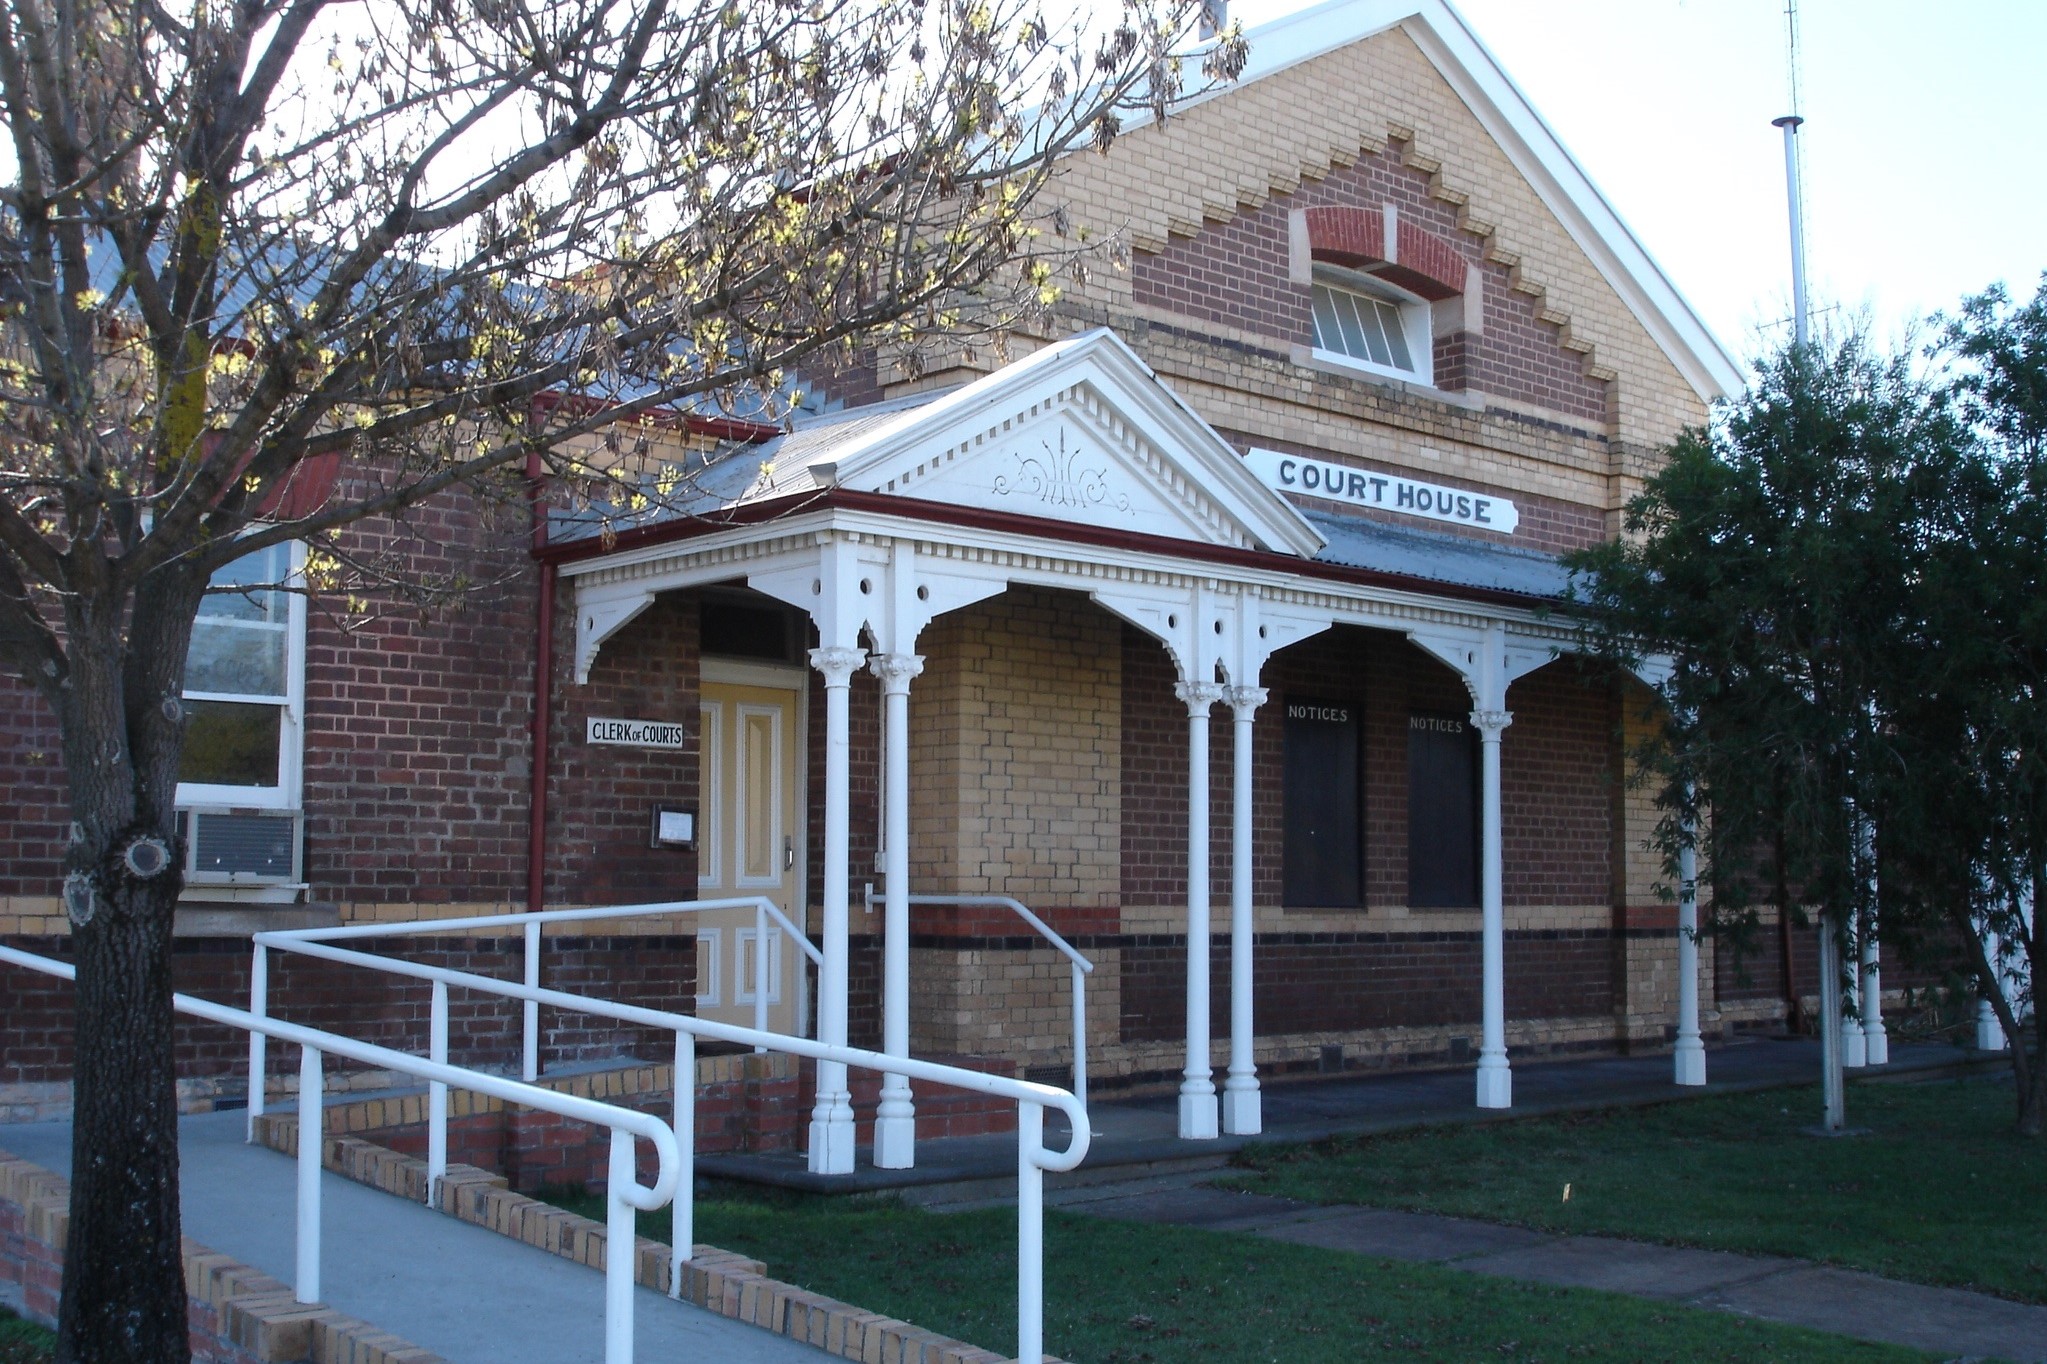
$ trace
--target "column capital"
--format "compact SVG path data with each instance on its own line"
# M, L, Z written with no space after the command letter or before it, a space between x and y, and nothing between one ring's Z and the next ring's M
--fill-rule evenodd
M1514 718L1512 712L1504 710L1481 709L1470 712L1469 720L1479 731L1484 742L1498 742L1504 729L1510 726Z
M909 653L873 654L869 660L870 671L883 682L885 694L906 694L909 690L910 682L923 671L925 660L922 656Z
M1253 686L1232 686L1227 689L1225 698L1239 719L1248 719L1255 710L1269 699L1269 691L1263 687Z
M827 688L844 688L849 686L852 674L866 657L865 651L858 648L831 646L811 649L808 656L811 665L823 675Z
M1187 705L1190 716L1197 717L1207 715L1214 705L1223 699L1228 689L1221 683L1183 680L1176 684L1175 695Z

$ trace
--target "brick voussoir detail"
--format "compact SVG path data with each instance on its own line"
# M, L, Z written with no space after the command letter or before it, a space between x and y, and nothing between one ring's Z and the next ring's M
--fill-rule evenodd
M761 1261L699 1243L683 1267L679 1297L705 1309L811 1345L841 1358L908 1364L1002 1364L1007 1357L769 1277ZM607 1265L607 1230L602 1224L510 1190L502 1177L472 1166L449 1165L437 1204L447 1214L594 1269ZM328 1136L321 1159L327 1169L389 1193L424 1201L426 1186L425 1163L356 1138ZM669 1245L643 1237L634 1242L634 1281L661 1293L671 1293ZM299 1124L292 1114L266 1114L256 1119L256 1140L280 1152L296 1154ZM1062 1363L1048 1355L1045 1364Z
M362 1321L317 1304L299 1304L288 1285L187 1238L182 1249L193 1360L209 1364L447 1364L443 1358ZM69 1181L0 1150L0 1280L22 1284L27 1316L46 1325L55 1322L69 1217Z

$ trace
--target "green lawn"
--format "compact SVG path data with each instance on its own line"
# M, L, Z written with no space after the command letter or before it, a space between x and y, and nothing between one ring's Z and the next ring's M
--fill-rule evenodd
M1353 1203L1460 1215L1563 1232L1595 1232L1683 1245L1791 1255L1931 1284L1963 1286L2031 1302L2047 1302L2047 1145L2015 1136L2010 1082L1974 1079L1850 1086L1850 1124L1871 1129L1869 1135L1826 1140L1801 1134L1820 1113L1816 1090L1782 1090L1575 1116L1435 1129L1244 1153L1233 1187L1326 1203Z
M55 1337L51 1332L23 1319L4 1307L0 1307L0 1364L49 1364L54 1358Z
M1929 1357L1740 1318L1592 1292L1528 1286L1427 1266L1378 1262L1343 1253L1182 1228L1141 1226L1053 1213L1047 1216L1047 1349L1080 1364L1192 1361L1352 1361L1362 1358L1457 1361L1906 1361ZM1008 1209L940 1216L872 1200L739 1194L698 1202L697 1240L761 1258L775 1277L995 1350L1014 1349L1015 1215ZM555 1200L601 1218L602 1200L568 1195ZM642 1219L643 1234L667 1239L666 1211Z

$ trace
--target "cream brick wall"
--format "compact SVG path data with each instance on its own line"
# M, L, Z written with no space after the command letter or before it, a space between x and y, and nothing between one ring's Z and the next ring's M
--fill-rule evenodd
M1072 1058L1072 992L1070 964L1048 946L1025 949L952 949L933 947L912 950L911 1046L913 1054L990 1056L1009 1059L1019 1067L1070 1066ZM1116 1047L1120 1026L1121 951L1109 949L1089 954L1097 967L1086 981L1087 1037L1092 1073L1101 1073L1097 1057Z
M941 617L919 639L927 662L913 692L912 760L912 884L931 893L1006 894L1034 907L1112 905L1120 895L1121 660L1119 627L1108 614L1027 590L1013 590L1000 598Z

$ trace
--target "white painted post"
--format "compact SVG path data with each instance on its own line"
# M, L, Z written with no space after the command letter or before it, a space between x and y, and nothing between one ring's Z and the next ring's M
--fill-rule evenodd
M1845 1128L1845 1094L1842 1053L1843 1017L1841 983L1841 959L1838 926L1829 915L1821 915L1819 925L1820 1019L1822 1044L1823 1120L1825 1131L1838 1134Z
M1482 1040L1476 1076L1477 1107L1491 1109L1511 1108L1511 1075L1504 1030L1504 939L1501 774L1501 736L1514 717L1506 709L1474 709L1470 717L1481 737L1482 809L1481 888L1482 914Z
M634 1353L634 1264L637 1246L635 1210L623 1198L623 1190L635 1181L634 1140L629 1132L613 1128L610 1139L605 1278L605 1364L632 1364Z
M1887 1032L1882 1016L1879 945L1875 930L1874 910L1865 922L1861 945L1859 994L1860 1010L1860 1030L1865 1040L1866 1063L1874 1067L1888 1063L1888 1045Z
M1677 1037L1674 1052L1674 1083L1681 1086L1700 1086L1706 1083L1706 1058L1699 1027L1699 963L1696 863L1696 850L1687 842L1678 852L1679 890L1677 936L1678 1004Z
M251 1029L249 1039L249 1060L247 1140L252 1143L256 1140L256 1121L264 1114L266 1105L265 1074L267 1063L267 1036L261 1032ZM259 1019L267 1018L267 947L258 943L253 945L251 968L251 994L250 1013Z
M770 983L769 922L765 901L756 906L754 977L754 1026L757 1031L765 1032L769 1030L769 987ZM764 1044L755 1047L756 1054L764 1054L768 1050Z
M523 1001L522 1078L529 1083L537 1080L539 1072L539 1004L535 999ZM541 925L538 921L530 921L524 925L524 950L523 981L528 989L539 989L540 980Z
M1036 1364L1043 1359L1043 1170L1035 1161L1043 1147L1043 1107L1027 1100L1018 1102L1018 1360Z
M1233 686L1227 696L1234 716L1233 739L1231 929L1231 1053L1222 1100L1222 1130L1233 1135L1250 1135L1262 1132L1262 1098L1255 1065L1254 1007L1253 828L1252 789L1255 710L1269 698L1264 687Z
M884 812L885 876L883 992L883 1052L890 1056L909 1057L909 692L912 679L921 674L925 660L919 655L894 653L875 656L871 667L885 689L885 808ZM884 1073L875 1125L874 1164L881 1169L906 1169L915 1166L915 1107L908 1078L899 1074Z
M1841 1008L1844 1018L1840 1047L1841 1064L1844 1069L1858 1069L1867 1066L1866 1039L1860 1024L1860 969L1850 973L1842 986Z
M809 661L824 676L826 704L823 885L822 892L823 961L819 984L818 1041L841 1048L847 1044L849 996L848 968L849 795L849 691L851 674L863 662L863 649L835 646L812 649ZM853 1117L844 1062L817 1062L817 1092L809 1134L808 1167L813 1174L851 1173L855 1162Z
M1085 983L1086 972L1079 963L1073 961L1070 965L1074 1043L1073 1041L1072 1092L1084 1109L1087 1103L1087 1067Z
M1226 689L1214 682L1184 681L1176 686L1176 695L1187 705L1189 716L1189 778L1186 1059L1179 1099L1178 1135L1183 1139L1213 1139L1219 1135L1217 1098L1212 1076L1210 1050L1210 926L1209 714Z
M439 1188L445 1176L447 1161L447 1084L430 1080L428 1125L426 1202L429 1207L436 1205ZM448 988L445 981L434 980L431 987L429 1060L444 1065L448 1062Z
M679 1028L676 1033L674 1063L673 1126L677 1141L679 1166L671 1207L670 1298L681 1298L681 1267L693 1257L694 1145L695 1133L695 1043L693 1034Z
M314 1047L302 1047L298 1112L296 1267L294 1286L295 1301L303 1304L318 1303L321 1297L321 1194L320 1183L324 1138L324 1089L321 1052Z

